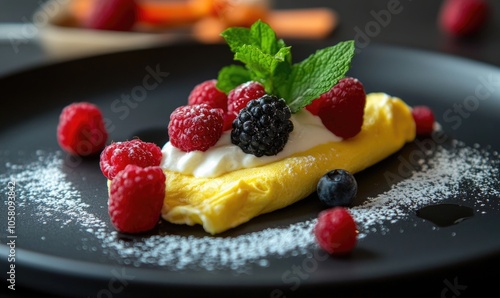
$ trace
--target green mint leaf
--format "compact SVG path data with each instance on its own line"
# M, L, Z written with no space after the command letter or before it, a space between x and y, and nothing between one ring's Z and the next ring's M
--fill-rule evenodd
M255 43L251 34L250 29L242 27L232 27L222 31L221 35L229 46L232 52L235 53L238 51L238 48L244 45L251 45Z
M288 82L289 89L280 96L284 97L293 113L297 112L322 94L328 91L342 79L350 68L351 62L355 52L354 41L349 41L341 42L336 45L319 50L301 62L294 64Z
M288 84L290 75L292 71L292 64L283 62L278 64L275 69L272 78L273 94L285 99L290 89Z
M272 55L276 54L281 48L286 46L283 40L278 40L274 31L269 25L259 20L258 19L250 28L242 27L232 27L225 30L220 34L226 41L233 53L236 53L241 46L246 45L251 45L256 47L264 53Z
M246 82L252 80L251 75L249 70L243 66L239 65L230 65L224 67L220 70L218 75L216 87L223 92L227 94L233 89L239 85Z
M264 53L271 55L275 55L284 45L284 43L277 41L276 34L270 26L259 20L253 24L250 29L250 33L253 43L251 44L258 48Z
M256 47L252 45L242 45L235 54L234 59L243 62L247 68L259 75L265 77L270 73L271 68L274 61L273 56L264 53Z
M284 97L280 95L288 90L288 83L289 77L292 71L292 64L291 47L282 47L275 56L281 61L275 64L272 70L270 81L272 92L270 93L281 97Z
M250 70L254 79L262 83L269 94L276 94L274 83L274 79L277 75L277 70L280 70L281 74L286 67L280 66L282 64L289 64L291 59L290 56L291 47L286 47L282 48L274 55L267 54L263 52L255 46L251 45L242 45L235 54L235 59L244 63L246 68Z
M276 34L269 25L259 20L253 24L250 28L238 27L229 28L222 32L221 36L225 39L234 55L234 59L242 62L249 71L249 76L251 79L262 83L269 94L279 93L278 84L285 83L291 71L291 52L282 39L277 39ZM236 82L240 81L240 78L229 78L233 74L241 77L241 69L237 72L224 70L218 78L229 82L223 82L218 84L221 90L226 90Z

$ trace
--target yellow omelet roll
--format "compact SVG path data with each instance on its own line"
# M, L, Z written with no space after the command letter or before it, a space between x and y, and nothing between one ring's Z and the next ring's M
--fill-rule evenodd
M214 178L201 178L166 170L166 193L161 216L170 223L192 225L199 224L210 234L220 233L244 223L261 214L267 213L290 205L313 193L321 176L333 169L344 169L354 174L382 160L402 148L406 143L414 140L416 130L410 107L397 97L391 97L384 93L371 93L367 95L362 131L353 138L337 142L329 142L263 166L233 171Z

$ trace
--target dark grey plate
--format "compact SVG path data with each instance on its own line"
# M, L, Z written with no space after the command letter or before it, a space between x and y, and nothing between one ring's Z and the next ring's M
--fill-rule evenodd
M134 296L141 293L171 295L191 294L228 296L289 297L315 294L325 289L332 294L389 293L407 296L424 291L428 294L452 294L451 287L465 295L489 283L480 266L498 264L500 253L500 198L493 194L491 198L479 198L487 202L482 210L463 222L447 227L439 227L416 216L416 210L407 210L408 216L392 225L389 232L370 231L359 242L351 257L318 259L322 252L313 247L306 253L277 257L270 255L265 266L251 263L244 273L226 268L207 270L194 267L182 270L173 270L169 267L121 260L119 255L103 247L102 242L77 221L61 222L60 216L48 214L57 208L53 205L44 213L40 211L44 197L30 198L35 192L23 183L16 185L17 199L15 263L17 288L67 296L100 297ZM193 44L178 45L100 56L37 68L0 79L2 102L0 122L0 164L5 185L16 170L11 165L32 164L59 151L55 131L61 109L73 101L89 101L98 104L109 121L110 140L121 141L136 136L162 145L167 139L166 128L170 111L186 102L187 95L194 85L204 80L216 77L218 69L232 62L232 56L225 45L204 46ZM500 111L500 72L498 68L463 59L410 49L379 45L371 45L356 56L349 75L357 77L363 82L367 91L382 91L402 98L411 105L424 104L432 107L447 139L462 140L467 147L477 143L490 152L500 149L500 140L495 129ZM106 210L106 182L99 169L97 157L80 160L61 154L58 158L64 160L61 169L80 194L87 211L103 223L104 234L113 231ZM214 238L235 237L271 227L286 226L315 218L322 207L314 195L292 206L255 219L248 223ZM356 175L360 188L356 204L390 189L380 173L398 169L401 163L397 156L409 156L417 147L410 143L397 155ZM123 244L136 243L158 234L175 234L198 238L206 236L199 227L185 227L162 223L156 230L146 235L130 236L117 234L114 240ZM468 206L476 204L474 181L463 185L462 196L446 198L443 202ZM299 61L328 43L293 44L294 58ZM8 237L2 237L0 260L3 270L13 263L8 261ZM3 232L7 230L6 211L2 211L0 227ZM3 289L8 286L2 277ZM482 270L472 275L471 270Z

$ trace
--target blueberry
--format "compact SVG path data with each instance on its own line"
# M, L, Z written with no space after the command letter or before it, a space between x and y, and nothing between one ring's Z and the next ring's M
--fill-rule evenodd
M330 207L341 206L347 207L352 204L354 198L357 192L357 183L353 175L348 171L340 169L336 169L327 173L321 177L317 185L317 193L320 201Z

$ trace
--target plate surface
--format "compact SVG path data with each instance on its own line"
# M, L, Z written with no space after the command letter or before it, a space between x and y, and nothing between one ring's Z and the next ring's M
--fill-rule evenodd
M257 218L242 226L218 236L209 237L198 227L176 226L164 223L147 235L129 236L116 233L109 222L106 205L107 195L106 182L99 169L97 158L76 159L59 152L55 133L60 111L67 104L78 101L90 101L100 106L107 121L111 141L122 141L136 136L162 145L167 139L166 128L171 110L186 102L188 94L196 83L216 77L219 69L233 62L228 47L221 45L203 46L191 44L171 46L98 56L39 68L0 79L0 89L4 98L0 120L0 160L2 187L12 186L16 193L15 256L17 286L58 294L88 297L132 295L147 291L151 293L198 293L231 296L236 290L267 297L294 297L325 288L354 287L380 281L392 281L405 276L424 276L439 270L491 257L497 260L500 253L500 205L497 155L500 145L495 126L500 124L500 72L498 68L458 58L409 49L374 44L358 53L349 74L360 79L368 92L383 92L403 98L410 105L429 105L444 130L439 135L410 144L386 160L356 175L360 188L356 202L358 219L371 220L368 214L377 215L374 208L361 208L370 198L376 201L394 195L400 200L422 196L422 201L394 204L400 216L383 210L375 223L361 223L359 244L352 256L345 258L326 257L300 227L302 223L307 230L322 208L314 194L295 205ZM415 211L422 206L441 202L469 206L475 215L451 226L441 227L417 216ZM419 172L431 177L427 164L443 168L443 181L437 173L433 190L426 192L418 189ZM330 43L294 44L292 52L297 62ZM9 250L4 239L0 247L2 269L7 267ZM6 231L9 223L3 213L0 229ZM469 170L459 179L449 173ZM303 238L293 239L294 228ZM447 185L450 181L460 186L459 190ZM452 163L457 167L442 165L443 161ZM427 154L427 148L441 152ZM191 259L181 257L183 249ZM414 183L405 188L404 181ZM472 169L466 167L471 164L478 164ZM468 180L479 177L481 182ZM439 275L441 281L448 276Z

